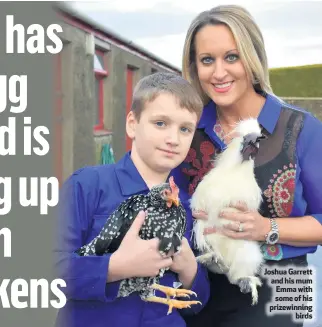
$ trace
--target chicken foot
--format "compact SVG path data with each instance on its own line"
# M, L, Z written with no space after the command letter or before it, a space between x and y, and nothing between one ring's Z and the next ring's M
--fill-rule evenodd
M262 286L262 283L258 277L254 276L247 276L249 277L245 277L238 279L236 283L234 284L238 285L242 293L251 293L252 297L252 305L253 305L257 304L258 300L258 294L257 287L260 286L258 287Z
M182 289L178 289L164 286L156 284L153 284L151 287L156 290L158 290L164 293L168 297L164 298L154 296L147 298L146 301L150 302L161 303L169 306L168 315L171 313L173 308L181 309L186 308L190 308L191 306L192 305L197 304L201 304L201 302L199 301L182 301L174 299L169 298L172 297L186 297L190 298L190 294L191 295L197 296L196 293L190 290Z

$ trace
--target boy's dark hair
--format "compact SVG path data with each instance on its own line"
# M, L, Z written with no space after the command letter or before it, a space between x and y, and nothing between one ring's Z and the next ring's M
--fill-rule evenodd
M134 90L131 109L134 113L137 120L139 120L142 112L144 109L146 104L153 101L161 94L169 94L174 96L177 100L181 108L186 108L188 111L196 113L199 121L203 108L203 104L201 99L197 92L190 83L178 74L172 73L158 72L143 78L138 82Z

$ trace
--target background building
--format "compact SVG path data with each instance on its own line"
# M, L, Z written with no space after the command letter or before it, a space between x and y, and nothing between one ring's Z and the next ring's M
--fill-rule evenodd
M129 41L99 25L67 7L59 7L59 14L62 20L64 48L57 58L56 64L57 70L56 88L57 92L56 133L57 173L61 181L78 168L100 162L101 152L105 145L109 145L113 150L116 161L130 148L130 140L126 137L125 120L131 105L133 89L139 79L147 75L160 71L167 71L180 74L180 70Z
M57 57L56 65L57 71L56 88L57 92L56 133L56 158L57 176L62 181L74 171L84 166L100 163L108 151L112 148L114 160L119 160L131 145L125 130L125 119L131 105L133 89L138 80L147 75L160 71L168 71L181 74L180 70L167 62L96 22L68 6L60 3L58 10L64 32L62 37L64 42L64 49ZM321 83L322 65L310 65L308 66L279 68L270 70L270 79L274 93L290 104L304 108L313 113L317 118L322 119L322 98Z

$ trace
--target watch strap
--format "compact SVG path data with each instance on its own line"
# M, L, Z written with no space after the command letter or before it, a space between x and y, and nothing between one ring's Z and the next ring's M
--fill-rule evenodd
M277 236L279 232L278 225L275 218L269 218L271 226L271 230L265 235L265 238L266 244L275 244L278 240L278 236L277 238L274 242L270 241L270 236L271 238L272 234L277 234Z

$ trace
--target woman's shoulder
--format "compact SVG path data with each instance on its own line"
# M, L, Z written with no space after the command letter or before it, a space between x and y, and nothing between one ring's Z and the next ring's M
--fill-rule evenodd
M316 157L319 153L318 149L321 148L322 128L322 122L314 113L303 107L298 106L283 101L282 109L291 111L292 113L301 117L301 127L299 131L297 140L296 144L297 150L297 154L301 162L305 158L309 158Z
M284 100L278 97L274 97L275 104L280 106L281 112L279 115L281 121L287 119L289 128L294 131L292 134L297 136L297 142L298 148L306 147L308 144L308 142L318 139L322 138L322 121L314 113L303 106L300 106L290 101ZM304 103L303 100L300 102Z
M299 113L303 118L303 128L308 126L314 128L322 128L322 121L313 113L303 106L299 106L293 103L291 103L281 99L277 99L280 101L283 110L289 110L295 113Z

